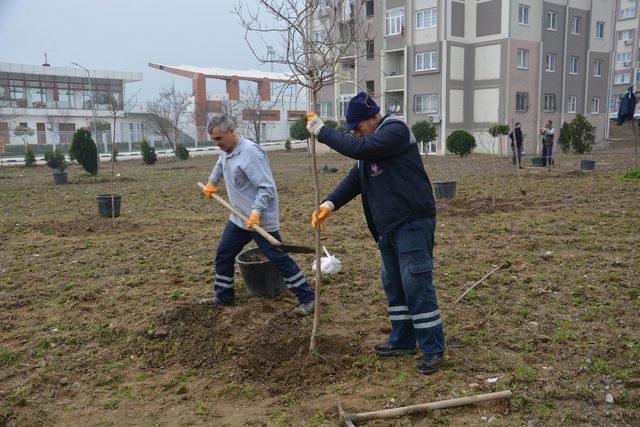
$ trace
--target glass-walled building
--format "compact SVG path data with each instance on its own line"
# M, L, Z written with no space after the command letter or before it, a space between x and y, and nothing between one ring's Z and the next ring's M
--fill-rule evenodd
M8 154L20 154L21 148L28 144L53 146L69 143L74 132L81 127L90 127L93 119L93 102L95 101L96 116L99 124L96 139L101 151L107 151L106 145L111 142L112 134L108 111L111 103L121 104L126 95L126 84L142 81L142 73L124 72L101 70L86 70L73 67L54 67L47 65L38 66L22 64L0 63L0 148ZM140 133L145 124L140 114L124 115L118 119L116 138L118 142L126 142ZM35 152L40 152L50 148L42 147Z

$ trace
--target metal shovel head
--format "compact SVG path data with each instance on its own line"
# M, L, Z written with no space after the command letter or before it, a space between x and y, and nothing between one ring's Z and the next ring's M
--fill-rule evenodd
M309 247L294 245L290 245L283 244L279 245L273 245L282 252L293 253L308 254L315 253L315 249Z

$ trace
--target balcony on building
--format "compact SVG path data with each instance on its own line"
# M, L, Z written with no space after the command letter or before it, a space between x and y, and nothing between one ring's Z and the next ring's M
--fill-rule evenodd
M398 51L387 52L384 57L383 71L385 78L385 85L388 90L404 90L405 59L403 50L396 50Z

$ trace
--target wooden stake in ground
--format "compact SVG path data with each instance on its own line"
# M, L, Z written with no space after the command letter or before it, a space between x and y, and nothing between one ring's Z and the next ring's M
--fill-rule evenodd
M372 420L393 418L441 409L445 409L494 400L510 398L512 394L511 390L497 392L484 394L434 402L403 407L362 413L349 413L345 412L339 399L338 404L338 409L341 425L353 426L355 422L360 422Z
M487 278L496 271L500 269L509 265L508 261L503 261L502 263L489 272L469 288L455 301L456 303L460 301L464 296Z

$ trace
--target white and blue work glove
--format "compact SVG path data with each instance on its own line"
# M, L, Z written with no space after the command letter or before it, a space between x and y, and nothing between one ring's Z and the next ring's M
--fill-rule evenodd
M317 137L319 134L321 129L324 125L324 123L320 117L314 112L312 112L307 115L307 129L309 132Z

